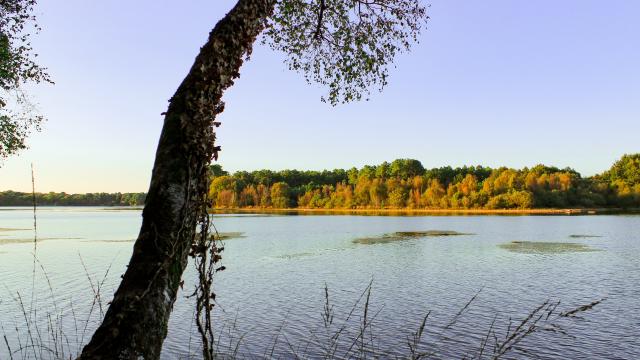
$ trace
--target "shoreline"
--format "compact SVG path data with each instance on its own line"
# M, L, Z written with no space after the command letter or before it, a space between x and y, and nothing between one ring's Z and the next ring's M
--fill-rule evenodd
M216 214L232 213L237 214L247 213L266 214L288 214L311 215L336 215L340 214L349 215L378 215L461 215L595 215L618 214L635 214L640 213L640 209L604 208L590 208L586 209L576 208L569 208L557 209L553 208L523 209L393 209L389 208L383 209L330 209L308 208L214 208L209 210L209 213Z
M209 214L270 214L293 215L377 215L420 216L436 215L447 216L478 215L570 215L611 215L640 214L640 208L544 208L522 209L403 209L393 208L371 209L362 208L350 209L295 208L269 208L248 207L244 208L215 208L209 209ZM143 210L143 206L135 206L81 205L39 205L38 209L76 208L81 209L96 209L108 211L121 211ZM13 210L32 209L32 206L0 205L0 210Z

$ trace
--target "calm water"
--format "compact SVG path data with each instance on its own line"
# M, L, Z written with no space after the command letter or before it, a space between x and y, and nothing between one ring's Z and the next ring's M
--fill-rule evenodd
M220 232L243 232L243 237L227 240L223 263L228 268L217 277L218 312L216 318L222 341L235 343L240 336L239 357L260 358L275 344L274 356L289 359L291 348L301 355L306 344L322 342L324 285L329 289L337 323L345 318L364 289L372 282L369 317L373 317L373 334L379 357L406 354L407 336L418 328L422 317L431 309L426 340L438 340L437 358L459 357L477 349L495 316L497 330L503 335L510 317L519 319L547 299L560 300L563 310L606 297L605 301L579 319L564 323L572 337L547 332L530 338L522 345L543 359L589 358L598 359L640 359L640 262L640 215L592 216L300 216L216 215L214 223ZM38 310L29 314L43 323L49 314L56 314L71 348L78 348L90 335L100 317L98 306L91 309L93 297L88 278L95 284L104 281L101 293L107 302L125 269L141 220L140 211L91 208L40 208L38 214L38 242L34 278L33 213L25 208L0 208L0 321L10 342L25 341L25 322L19 303ZM193 285L193 270L186 271L185 291L178 296L162 358L185 358L191 353L197 358L198 340L193 331L193 308L186 296ZM513 241L574 242L588 245L592 252L512 252L497 245ZM450 230L474 235L418 238L379 244L355 244L353 239L403 231L421 231ZM478 296L443 339L437 333L479 291ZM363 309L358 308L352 319L355 331ZM0 342L0 359L7 358L7 349ZM314 357L314 350L307 349L306 357ZM571 238L577 234L597 237Z

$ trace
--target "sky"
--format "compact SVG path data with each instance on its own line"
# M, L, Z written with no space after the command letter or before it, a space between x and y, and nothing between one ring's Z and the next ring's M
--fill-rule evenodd
M605 170L624 153L640 152L640 28L640 2L633 0L591 1L587 0L501 1L431 0L429 10L430 22L411 52L397 57L388 85L382 93L373 93L369 101L333 107L320 101L325 89L306 83L301 75L286 69L282 55L257 44L250 61L245 64L235 85L225 94L226 110L219 118L218 144L222 146L219 163L227 170L351 168L401 158L416 158L426 167L474 165L521 167L542 163L562 167L571 166L587 177ZM37 10L42 31L32 42L56 84L28 88L48 121L28 140L30 149L4 161L0 168L0 190L31 191L30 164L34 163L37 191L94 192L137 192L147 190L166 103L186 74L212 26L234 5L231 0L153 1L129 1L41 0Z

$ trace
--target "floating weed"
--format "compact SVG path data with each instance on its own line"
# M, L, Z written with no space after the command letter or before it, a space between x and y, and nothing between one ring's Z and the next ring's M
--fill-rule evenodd
M456 231L444 230L430 230L428 231L405 231L390 233L372 237L355 238L352 242L358 244L370 245L375 244L383 244L397 241L401 241L420 238L429 237L461 236L466 235L475 235L470 233L461 233Z
M133 242L137 239L102 239L100 240L84 240L81 242L97 243L95 242L110 243L124 243Z
M602 237L601 235L597 235L583 234L573 234L569 235L569 238L598 238Z
M231 214L215 212L210 212L212 218L218 218L222 219L231 218L249 218L268 217L278 217L282 215L274 214Z
M349 249L341 246L337 248L332 248L318 249L312 252L304 252L289 254L285 254L274 256L271 258L280 259L291 260L295 259L308 257L315 256L327 255L328 253L342 251Z
M585 252L599 251L586 245L577 243L557 242L545 242L523 241L511 241L513 242L497 245L501 248L512 252L528 254L553 254L562 253Z
M410 238L427 237L450 236L473 235L475 235L470 233L461 233L456 231L444 230L431 230L427 231L417 231L399 232L393 233L397 236L405 237Z
M219 232L221 233L217 233L216 240L228 240L241 238L245 238L244 232Z
M288 254L278 255L280 256L275 256L275 258L280 259L291 260L301 258L308 257L316 255L316 254L309 252L302 252L300 253Z
M104 211L142 211L143 209L143 207L109 207L107 208L102 208L99 210Z
M137 239L97 239L95 240L84 240L81 242L98 243L126 243L135 242ZM224 233L218 233L218 240L227 240L246 237L243 232L228 232Z
M13 244L29 243L33 243L34 242L34 238L3 238L5 239L0 239L0 245ZM37 240L38 243L49 240L79 240L84 238L76 237L38 237Z

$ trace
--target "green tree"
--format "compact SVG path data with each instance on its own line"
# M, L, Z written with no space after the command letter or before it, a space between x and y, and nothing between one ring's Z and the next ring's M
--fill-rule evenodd
M357 168L356 167L352 167L347 173L348 177L348 183L352 185L355 185L358 181L359 176L359 172Z
M611 168L600 176L603 180L613 183L618 180L623 182L627 185L632 187L633 186L640 183L640 154L624 154L622 158L615 162Z
M33 130L39 131L44 118L35 111L34 106L22 88L24 84L29 83L51 82L50 78L45 69L34 61L37 56L31 45L31 33L25 29L32 29L35 34L40 30L34 14L35 0L0 0L0 160L5 158L27 147L26 139Z
M416 176L423 175L425 171L423 166L420 161L413 159L396 159L391 163L390 168L390 172L391 176L398 177L403 179L407 179Z
M229 175L229 173L227 171L223 170L222 166L218 164L211 164L209 167L209 172L211 177L217 177Z
M375 177L383 180L390 176L391 174L390 164L389 163L385 161L376 167L375 172Z

